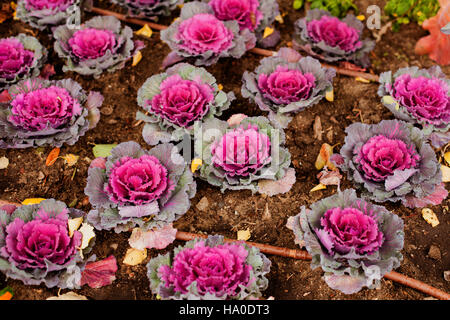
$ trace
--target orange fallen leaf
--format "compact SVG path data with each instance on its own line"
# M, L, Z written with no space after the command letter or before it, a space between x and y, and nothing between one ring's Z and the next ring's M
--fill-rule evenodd
M8 290L7 292L6 292L2 295L0 296L0 300L11 300L13 296Z
M56 161L58 157L60 152L60 148L58 146L51 151L47 157L46 162L46 166L50 166L54 164Z
M137 51L135 55L134 55L132 60L132 64L133 68L135 66L141 61L142 57L142 53L139 51Z
M333 153L333 147L326 143L324 143L321 147L320 151L317 157L315 164L315 166L317 170L321 170L326 165L328 169L333 170L336 168L334 164L330 161L330 158Z

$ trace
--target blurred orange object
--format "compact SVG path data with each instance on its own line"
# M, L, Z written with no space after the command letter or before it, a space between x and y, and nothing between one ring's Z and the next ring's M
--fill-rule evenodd
M422 38L418 41L415 47L415 53L421 55L428 54L431 59L442 65L450 65L450 35L447 35L441 32L441 28L447 25L450 21L450 0L439 0L440 5L441 7L436 16L433 17L424 21L422 27L430 32L430 35Z

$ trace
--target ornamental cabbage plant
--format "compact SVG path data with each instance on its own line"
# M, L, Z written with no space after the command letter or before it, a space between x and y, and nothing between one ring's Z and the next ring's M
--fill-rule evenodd
M439 204L447 197L448 193L442 182L442 173L434 151L427 142L422 131L403 121L393 120L384 120L379 123L370 125L359 123L354 123L346 128L346 134L345 143L341 149L339 156L333 155L332 159L343 171L347 171L349 180L353 181L356 187L362 190L364 196L378 202L392 201L393 202L400 201L407 207L421 207L431 204L435 205Z
M314 203L308 210L305 206L301 206L301 213L288 219L288 228L293 230L297 243L302 242L312 257L311 267L314 269L320 266L325 273L324 279L331 288L349 294L357 292L364 287L373 288L379 287L381 278L387 273L400 266L403 257L401 253L404 243L403 220L382 206L375 205L362 198L358 198L354 189L348 189Z
M285 138L283 130L274 128L266 117L247 117L238 123L231 125L215 118L206 120L203 124L201 138L202 162L198 175L212 185L220 187L222 192L227 189L236 190L248 189L253 192L260 191L261 183L269 180L284 183L283 179L288 177L287 173L291 162L291 156L288 150L284 146ZM287 192L295 181L295 175L287 190L282 193ZM195 143L199 143L197 136Z
M293 42L295 48L303 50L309 55L329 62L344 61L349 61L365 68L370 66L369 52L374 48L376 42L369 40L362 40L363 23L357 19L354 15L349 14L341 20L331 15L328 11L314 9L308 11L306 17L296 21Z
M64 24L80 15L80 10L81 0L18 0L17 5L16 14L17 18L37 29L43 30L47 27L53 27Z
M50 199L37 204L20 206L7 205L0 207L0 270L9 278L19 280L28 285L37 285L44 284L48 287L71 288L80 288L81 273L87 261L95 260L95 255L88 259L83 258L91 251L93 244L92 239L86 248L82 249L83 234L76 230L69 230L68 225L69 219L84 217L84 212L66 206L63 202Z
M150 281L150 287L153 294L157 294L164 300L179 300L183 299L192 300L252 300L260 298L268 285L268 279L264 276L270 272L271 261L255 247L250 247L243 242L225 243L222 236L210 236L206 239L198 239L186 242L184 246L177 247L174 251L151 259L147 265L147 274Z
M259 66L252 72L245 71L243 77L243 84L241 90L242 96L253 100L259 107L263 111L269 111L269 119L279 126L286 128L291 118L289 115L303 110L317 103L325 96L326 92L333 89L332 81L336 73L334 69L322 67L319 61L310 57L303 57L294 50L289 48L281 48L276 55L262 59Z
M63 72L73 71L83 75L92 75L97 78L103 71L113 72L124 67L127 60L131 59L144 45L142 41L132 41L133 33L131 28L127 26L122 28L120 21L116 18L112 16L97 16L84 23L80 28L74 29L64 25L57 28L54 32L55 43L54 48L60 58L65 59L65 64L63 67Z
M96 126L100 118L99 108L103 102L103 97L99 92L91 91L88 95L77 82L71 79L52 81L35 78L21 81L16 85L10 87L9 92L11 100L5 103L0 103L0 148L18 148L37 147L46 145L60 147L64 144L72 145L89 130Z
M128 15L134 17L147 18L156 19L157 17L162 15L167 16L179 5L183 4L184 0L111 0L111 2L119 5L127 9L128 9Z
M390 71L380 74L380 85L378 90L378 94L382 99L382 103L393 113L396 118L421 126L425 134L430 136L430 140L437 148L447 144L450 140L450 81L441 70L440 66L434 66L428 69L420 69L416 67L401 68L394 74ZM433 143L439 138L437 143Z
M256 39L253 33L248 29L241 30L237 21L221 21L214 15L214 11L208 4L199 2L186 3L181 10L180 17L175 21L166 29L161 32L161 39L168 44L174 54L183 59L192 58L196 65L204 65L208 66L217 62L219 58L226 57L240 58L245 52L255 46Z
M166 226L186 213L190 206L190 200L196 193L196 184L189 168L175 146L171 144L160 144L154 147L149 151L142 149L135 141L121 143L111 150L111 155L103 160L103 165L96 165L89 168L85 193L88 197L94 209L88 213L88 221L99 230L109 230L114 229L117 233L129 230L137 226L145 231Z
M4 88L16 83L19 81L29 77L36 77L40 74L40 70L47 57L47 51L35 37L25 35L22 33L14 37L0 39L0 88Z
M137 112L137 118L146 121L143 131L144 140L151 145L155 145L160 141L165 142L181 140L185 134L194 136L194 122L200 121L220 115L229 107L231 102L235 97L233 92L226 93L219 88L213 75L208 72L203 68L193 66L186 63L180 63L170 68L166 72L154 75L148 79L138 91L137 103L150 114L145 115L141 112Z
M223 21L237 21L241 30L247 29L255 33L258 40L263 47L268 47L276 45L280 38L280 33L275 30L272 34L265 38L263 38L263 34L266 27L270 27L274 22L276 16L280 15L278 3L276 0L202 0L208 3L214 11L214 15L219 19Z

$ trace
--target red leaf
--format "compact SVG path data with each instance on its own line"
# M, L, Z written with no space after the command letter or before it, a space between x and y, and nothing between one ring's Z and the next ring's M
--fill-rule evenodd
M11 97L8 91L6 90L5 90L0 93L0 103L5 103L11 100Z
M98 288L109 285L116 279L115 274L118 268L116 258L112 255L107 258L99 261L88 263L82 273L81 285L88 284L89 287L94 288Z
M56 74L55 69L54 71L54 66L50 64L46 64L42 69L39 77L43 79L48 80L51 76Z

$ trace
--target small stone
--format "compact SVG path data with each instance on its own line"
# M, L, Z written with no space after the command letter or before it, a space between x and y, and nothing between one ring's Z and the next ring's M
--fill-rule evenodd
M196 208L200 211L206 211L206 210L209 206L209 202L207 198L208 197L204 197L197 203Z
M444 278L446 281L450 281L450 270L446 270L448 271L444 271Z
M117 250L118 246L118 244L116 243L111 244L110 246L113 250Z
M422 300L439 300L433 297L427 297Z
M440 250L437 246L433 245L431 245L428 254L428 256L433 259L437 260L441 260L441 254Z

